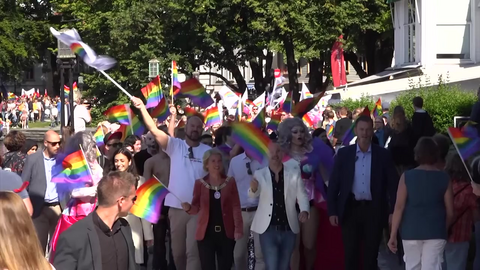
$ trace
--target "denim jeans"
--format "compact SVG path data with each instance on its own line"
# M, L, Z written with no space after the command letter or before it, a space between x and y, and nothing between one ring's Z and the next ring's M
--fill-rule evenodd
M462 270L466 269L469 249L469 242L460 242L454 243L448 242L445 247L445 254L444 252L445 258L444 263L442 269L447 270Z
M269 227L264 233L259 236L261 248L264 255L264 261L266 270L288 270L290 267L290 259L294 249L295 248L296 234L289 230L286 231L276 230L275 227Z

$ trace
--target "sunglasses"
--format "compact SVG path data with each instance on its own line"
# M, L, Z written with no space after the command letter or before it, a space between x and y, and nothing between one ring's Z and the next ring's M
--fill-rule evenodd
M248 175L252 175L251 165L250 162L247 162L246 165Z
M46 141L48 143L52 146L54 147L61 144L61 141L54 142Z
M117 143L108 144L106 145L110 147L114 147L118 148L122 147L123 143L119 143L121 142Z
M188 148L189 153L189 157L190 159L194 159L193 148L191 147Z

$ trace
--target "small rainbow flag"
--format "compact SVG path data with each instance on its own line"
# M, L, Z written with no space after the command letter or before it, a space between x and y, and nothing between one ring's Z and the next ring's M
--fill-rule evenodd
M174 96L178 93L181 88L181 86L178 80L178 71L176 63L176 61L172 61L172 85L170 89L170 96ZM175 89L175 93L174 91Z
M308 128L309 127L313 127L314 124L312 119L311 118L308 114L305 114L302 118L302 119Z
M120 127L114 132L118 132L122 133L122 136L120 140L122 142L124 142L127 137L133 134L132 131L132 130L129 126L122 124L120 124Z
M86 52L82 45L79 43L73 43L70 45L70 49L76 54L79 55L82 59L86 56Z
M301 101L297 103L292 111L292 115L299 117L302 117L314 108L318 103L323 96L325 92L323 92L312 98L308 98Z
M373 114L374 118L375 118L382 115L383 114L382 109L383 109L382 107L382 103L380 97L375 104L375 106L373 110Z
M461 129L452 127L448 128L448 132L456 148L463 160L467 160L473 155L480 151L480 140L477 129L474 126L468 125Z
M205 124L205 129L214 125L218 124L222 124L222 120L221 120L219 112L218 107L213 107L206 110L206 114L204 122Z
M122 124L128 125L132 124L130 122L130 109L129 105L124 104L126 105L118 105L110 107L104 114L108 119L108 121L113 122L118 122Z
M267 129L269 129L275 131L277 130L279 125L281 121L281 113L278 113L272 112L271 118L269 123L267 125Z
M16 98L15 94L14 94L10 92L8 92L8 100L16 100Z
M252 123L244 122L234 122L232 125L232 138L234 142L241 146L249 156L261 163L267 158L268 154L268 147L271 141L267 135L255 127Z
M141 136L145 134L145 130L146 128L140 119L137 115L134 115L131 119L132 122L131 127L133 129L133 133L134 135Z
M82 149L72 153L65 157L61 163L54 166L52 177L52 182L57 183L75 183L86 182L91 180L91 176L89 167L85 158Z
M95 137L96 144L98 147L102 147L104 144L104 134L102 126L99 126L94 134L94 139Z
M169 191L161 182L154 178L151 178L139 187L136 192L137 199L131 209L130 212L137 217L142 218L154 224L155 224L159 221L161 211L162 203Z
M168 109L167 103L165 97L162 97L160 101L156 107L150 112L150 116L153 118L157 118L158 121L161 122L166 120L170 114L170 112Z
M207 108L208 107L214 103L214 101L211 96L207 93L203 85L195 78L192 78L182 83L181 84L180 93L186 97L190 98L194 104L203 108Z
M255 127L261 130L265 125L266 121L265 122L266 117L265 106L251 122Z
M72 87L74 92L77 91L78 91L77 84L77 82L73 82L73 86Z
M332 140L333 136L334 129L334 125L332 124L331 123L327 131L327 138L330 140Z
M291 113L293 109L293 92L289 92L291 93L288 93L286 99L284 101L281 106L281 110L285 112L286 113Z
M65 97L68 97L70 94L70 87L69 87L66 85L64 85L64 91Z
M152 80L148 85L141 89L141 91L144 96L146 100L146 108L153 108L157 106L162 98L163 95L161 89L161 85L160 78L157 74L157 77Z
M184 115L188 117L195 116L199 117L204 123L204 120L205 116L199 112L197 111L193 108L189 107L186 107L182 110L184 111Z

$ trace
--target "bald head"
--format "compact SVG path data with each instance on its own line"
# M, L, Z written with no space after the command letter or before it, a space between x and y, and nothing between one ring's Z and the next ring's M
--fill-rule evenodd
M61 141L60 137L58 133L52 130L48 130L45 134L44 138L45 154L52 158L56 156L60 147Z

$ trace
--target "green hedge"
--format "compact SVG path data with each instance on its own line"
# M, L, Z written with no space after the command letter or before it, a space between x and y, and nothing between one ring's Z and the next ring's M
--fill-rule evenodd
M402 106L405 110L407 117L410 119L414 111L412 103L412 99L417 96L421 96L424 100L424 108L431 116L433 120L435 128L440 132L446 132L447 128L453 126L453 116L469 116L471 111L471 107L477 100L475 93L463 91L456 85L446 85L442 83L440 85L432 87L414 89L403 92L396 97L390 104L390 110L392 114L395 106ZM347 99L340 102L337 106L342 107L344 106L352 111L357 108L368 106L371 110L376 100L369 97L363 97L357 100Z

